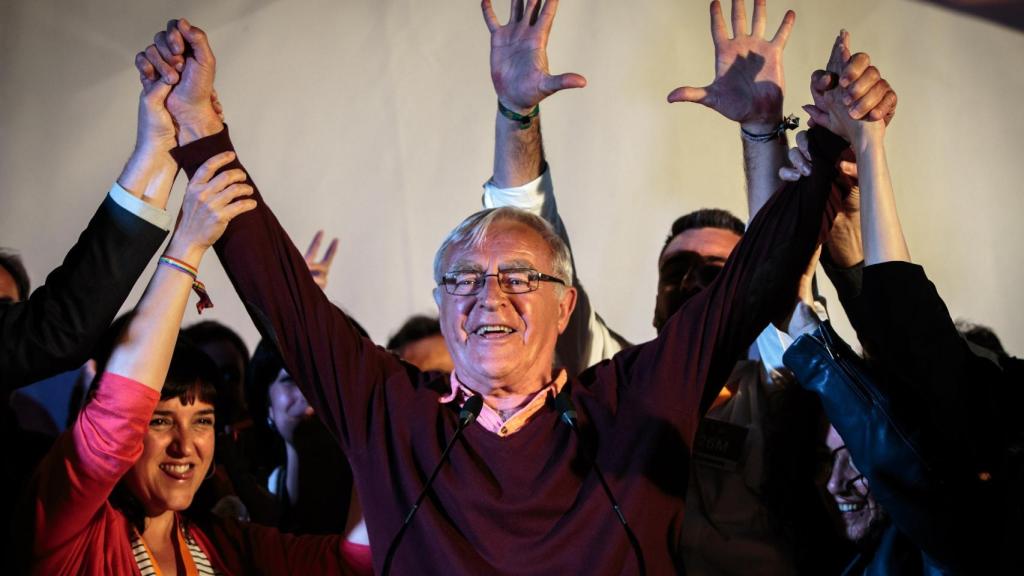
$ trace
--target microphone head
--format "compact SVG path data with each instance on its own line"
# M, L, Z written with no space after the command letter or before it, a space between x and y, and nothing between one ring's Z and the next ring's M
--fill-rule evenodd
M466 400L459 414L459 425L463 427L467 426L473 422L477 418L481 411L483 406L483 398L479 395L473 395Z
M564 387L555 397L554 401L556 410L558 411L562 420L572 428L576 428L577 418L577 414L574 406L569 396L568 387Z

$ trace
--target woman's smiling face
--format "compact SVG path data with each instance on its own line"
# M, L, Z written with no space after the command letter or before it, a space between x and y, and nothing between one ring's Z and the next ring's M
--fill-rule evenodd
M179 398L171 398L158 404L149 423L142 454L125 477L127 487L143 506L148 515L156 515L168 510L181 511L188 507L213 462L215 439L215 418L213 405L198 399L189 404L183 404Z

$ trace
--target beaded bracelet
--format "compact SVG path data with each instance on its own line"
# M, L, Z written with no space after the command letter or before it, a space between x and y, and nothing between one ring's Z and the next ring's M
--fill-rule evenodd
M755 143L764 143L778 138L788 130L796 129L799 125L799 118L791 114L783 119L775 129L765 134L756 134L748 131L741 127L741 136L747 141Z
M186 274L191 277L193 281L192 288L199 297L199 301L197 304L197 311L201 314L203 310L214 306L209 296L204 283L198 280L198 270L190 265L180 260L164 255L159 258L158 264L166 266Z

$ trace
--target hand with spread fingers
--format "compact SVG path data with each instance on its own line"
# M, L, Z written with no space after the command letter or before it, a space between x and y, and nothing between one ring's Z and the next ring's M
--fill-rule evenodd
M775 128L782 121L782 109L785 86L783 67L783 52L796 18L794 11L787 11L777 31L770 41L765 38L767 16L766 0L755 0L751 31L747 33L745 4L743 0L732 0L732 37L729 37L720 2L715 0L710 5L712 39L715 46L715 80L704 88L686 86L674 89L668 96L669 102L695 102L715 110L727 118L740 123L751 132L762 133Z
M491 34L490 64L492 81L500 103L514 112L526 115L547 96L564 89L585 87L586 81L583 76L573 73L550 75L549 70L547 44L559 0L512 0L510 18L504 26L500 24L494 10L491 0L483 0L481 5L485 22Z
M322 290L326 290L330 269L338 247L338 238L334 238L328 246L322 258L318 260L317 256L323 239L323 230L318 230L313 239L304 256L306 262L315 282Z

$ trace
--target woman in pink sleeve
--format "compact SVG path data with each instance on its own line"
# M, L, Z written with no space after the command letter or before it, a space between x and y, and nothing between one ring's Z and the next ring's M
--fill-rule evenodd
M189 183L175 232L139 304L117 338L99 382L73 427L58 440L38 469L34 493L31 571L36 574L139 574L144 575L350 573L350 563L342 536L291 536L270 528L207 516L191 518L183 514L213 465L217 370L211 359L177 335L191 289L200 294L200 307L209 304L203 285L194 279L202 257L234 217L256 207L242 169L220 170L235 159L230 151L208 159Z
M241 169L215 173L233 159L233 153L211 158L189 184L177 228L135 313L118 338L93 396L70 431L60 438L43 462L38 473L34 505L32 572L50 574L78 573L105 574L189 574L216 573L208 554L198 542L197 535L177 513L187 508L213 462L216 370L211 361L195 347L175 344L189 293L193 287L205 294L194 276L202 257L233 217L255 207L255 201L244 198L252 192Z

